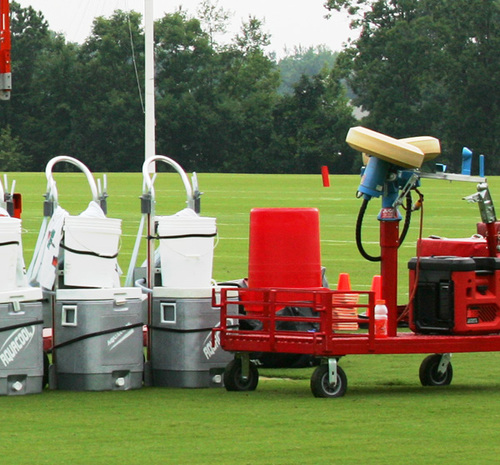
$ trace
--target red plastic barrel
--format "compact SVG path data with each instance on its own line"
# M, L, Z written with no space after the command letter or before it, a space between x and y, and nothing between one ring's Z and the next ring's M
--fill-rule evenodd
M314 208L258 208L250 210L249 258L248 283L250 288L274 287L293 288L318 288L322 286L319 219L319 211Z

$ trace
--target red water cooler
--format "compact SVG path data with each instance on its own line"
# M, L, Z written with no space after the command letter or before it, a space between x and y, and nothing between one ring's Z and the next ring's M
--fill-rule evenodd
M249 288L315 288L321 288L323 283L321 265L319 211L314 208L257 208L251 210L250 219L248 283ZM302 300L303 296L299 293L288 294L289 300Z

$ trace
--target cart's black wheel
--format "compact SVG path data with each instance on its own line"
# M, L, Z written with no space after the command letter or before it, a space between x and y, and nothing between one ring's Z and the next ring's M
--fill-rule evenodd
M244 379L242 376L242 362L240 358L236 358L227 365L224 372L224 384L227 391L252 391L256 389L259 379L259 375L257 367L251 362L249 366L249 373L248 378Z
M426 357L421 364L419 371L419 376L422 386L446 386L451 383L453 376L453 369L451 363L449 363L445 373L440 373L438 370L442 355L440 354L434 354Z
M49 369L50 363L49 358L47 352L43 351L43 371L42 384L42 388L44 388L48 386L49 380Z
M310 384L312 393L316 397L332 398L345 396L347 388L347 378L342 368L337 365L337 381L335 385L329 383L329 378L328 371L329 367L328 364L322 364L317 367L313 373Z

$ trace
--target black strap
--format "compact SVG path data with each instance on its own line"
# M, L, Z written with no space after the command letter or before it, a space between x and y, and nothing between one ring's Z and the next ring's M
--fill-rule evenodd
M99 258L112 259L116 258L118 255L118 253L108 256L110 255L104 255L91 251L85 251L73 249L65 245L65 244L61 242L60 246L65 250L66 250L72 253L84 255L89 255L99 257Z
M0 246L17 245L19 245L19 241L8 241L10 242L6 242L0 243Z
M37 320L30 322L26 322L18 324L0 328L0 333L21 328L23 328L35 325L41 325L43 324L43 320Z
M217 234L217 232L213 233L201 234L185 234L181 235L163 236L158 235L152 236L148 236L148 239L159 239L157 240L164 239L178 239L196 237L206 237L210 238L211 237L215 237Z
M141 327L145 324L141 322L131 325L105 330L99 332L89 333L67 341L61 343L53 346L53 349L58 349L77 342L91 338L126 330Z
M149 328L153 330L161 331L162 332L183 333L191 333L206 332L213 331L211 330L216 328L212 327L207 328L187 329L181 329L164 327L156 326L150 326ZM233 325L226 327L229 329L238 328L238 325Z

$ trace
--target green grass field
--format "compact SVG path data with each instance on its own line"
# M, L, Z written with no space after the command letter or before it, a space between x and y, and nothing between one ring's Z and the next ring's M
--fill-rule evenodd
M500 407L500 357L497 353L475 354L458 354L453 358L454 378L452 385L445 388L422 388L418 379L418 369L423 356L413 355L384 356L347 356L340 361L348 377L349 388L345 397L338 399L315 399L309 389L310 369L286 370L263 370L257 391L249 393L227 392L222 389L176 389L144 388L138 391L82 393L47 391L40 395L1 398L0 454L5 464L212 464L306 464L329 463L352 464L494 464L500 452L496 436ZM214 278L221 280L245 277L247 272L249 210L254 207L316 207L320 209L322 257L332 288L340 272L350 272L352 287L363 290L369 289L372 276L378 272L378 265L364 261L357 252L354 241L354 227L360 202L355 196L359 180L357 176L332 176L330 188L323 188L320 176L299 176L199 174L200 189L205 193L202 199L202 215L217 217L219 238L214 257ZM480 219L477 205L466 204L461 198L475 191L475 185L424 180L421 190L425 195L424 237L433 234L451 237L466 237L475 233L475 223ZM141 174L109 174L109 217L123 218L123 237L120 255L120 265L126 273L140 218ZM43 173L20 173L9 175L17 180L17 190L23 194L24 252L28 265L42 219L42 205L46 182ZM83 174L56 174L61 206L73 214L81 213L91 197ZM171 214L184 207L185 196L178 175L161 173L156 184L157 214ZM406 242L400 249L399 302L406 303L408 286L406 263L415 253L415 243L418 233L418 218L416 214ZM377 254L379 201L374 200L368 211L364 233L366 246L372 254ZM500 178L491 178L490 187L494 199L500 191Z

